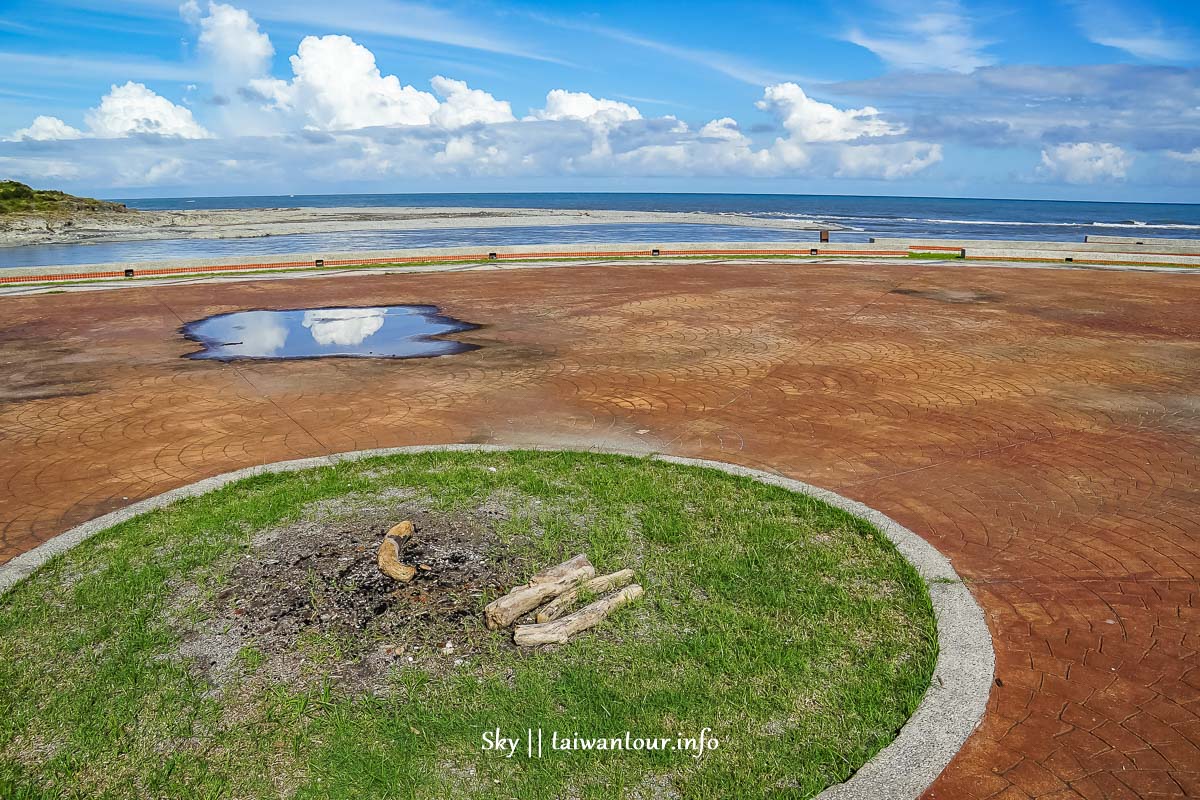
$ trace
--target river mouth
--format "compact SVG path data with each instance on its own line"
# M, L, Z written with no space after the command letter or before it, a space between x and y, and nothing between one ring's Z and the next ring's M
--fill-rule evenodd
M186 338L204 345L202 350L187 354L187 358L226 361L249 359L308 359L338 357L376 358L425 358L456 354L478 349L477 345L441 338L453 334L477 329L481 326L440 314L436 305L391 305L390 306L306 308L279 310L248 310L215 315L188 323L180 330Z

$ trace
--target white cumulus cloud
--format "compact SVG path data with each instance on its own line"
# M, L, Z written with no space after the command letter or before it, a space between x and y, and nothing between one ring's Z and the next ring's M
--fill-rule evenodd
M211 67L209 84L216 90L206 121L231 135L214 138L183 108L134 81L115 87L86 116L88 131L78 131L55 117L42 117L14 134L15 147L34 139L92 138L85 144L64 142L55 148L26 149L19 174L61 172L62 165L77 159L80 178L115 186L190 185L199 181L237 186L290 184L300 177L337 186L349 181L383 181L397 177L715 176L841 175L888 179L910 176L941 160L940 146L904 138L906 126L887 120L875 107L842 108L812 99L795 82L769 85L757 107L776 116L785 134L764 144L728 116L713 119L696 130L672 115L647 118L632 104L558 87L548 92L543 106L518 121L509 102L465 82L437 74L429 81L434 93L420 90L381 70L372 51L345 35L305 36L290 59L291 78L274 78L269 69L275 51L267 35L246 11L215 0L186 0L180 14L198 30L198 50ZM315 337L341 341L352 331L369 336L374 317L357 314L309 321ZM161 134L163 140L104 142L137 134Z
M156 162L146 169L138 180L147 185L154 185L173 182L178 180L184 175L187 165L184 160L177 158L167 158Z
M455 80L438 75L431 79L431 84L434 90L445 99L431 116L432 123L443 128L452 129L479 123L491 124L516 121L509 102L497 100L494 96L484 91L470 88L464 81Z
M801 142L844 142L861 138L903 134L906 127L879 119L880 111L870 106L859 109L842 109L810 98L798 84L788 82L766 87L763 99L756 104L758 108L775 114L788 132Z
M440 104L434 95L401 83L395 75L382 76L372 52L346 35L306 36L290 60L294 76L291 81L267 78L251 80L250 86L274 108L300 116L311 130L348 130L372 126L401 125L428 125Z
M187 138L207 138L210 134L196 122L190 110L174 103L150 90L143 84L130 81L122 86L112 86L110 92L102 98L99 106L88 111L84 116L90 131L97 138L118 138L134 134L154 134Z
M629 104L604 98L597 98L587 92L573 92L563 89L554 89L547 94L545 107L534 112L533 118L541 120L577 120L607 127L642 118L641 114L637 108Z
M834 174L839 177L863 177L890 180L909 177L941 161L943 157L941 145L918 142L900 142L885 144L865 144L843 148L838 155L838 167Z
M59 118L39 114L27 128L20 129L12 133L10 139L14 141L30 140L37 141L76 139L83 137L83 132L69 125Z
M87 133L73 127L56 117L38 116L29 127L15 131L9 138L13 141L36 140L40 141L78 139L86 136L94 138L120 138L137 134L153 134L191 139L209 138L211 134L195 120L190 110L174 103L149 89L143 84L130 81L122 86L113 85L109 93L102 97L98 106L86 112Z
M1119 146L1109 143L1078 142L1053 146L1042 150L1039 173L1046 177L1060 179L1068 183L1080 184L1108 180L1123 180L1134 158Z
M708 122L699 130L699 136L703 139L713 139L726 141L743 142L748 138L742 133L736 120L728 116Z
M223 3L211 2L207 5L208 14L202 17L195 0L189 0L181 9L181 14L199 26L198 48L211 61L214 71L214 82L219 86L241 86L245 81L266 75L275 51L267 34L261 31L258 24L247 11Z

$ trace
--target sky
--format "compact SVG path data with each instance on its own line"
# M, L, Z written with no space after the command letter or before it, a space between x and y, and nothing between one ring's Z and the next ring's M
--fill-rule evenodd
M878 0L871 2L461 2L254 0L0 0L0 177L107 198L377 192L612 191L800 193L1200 202L1200 4L1193 2Z

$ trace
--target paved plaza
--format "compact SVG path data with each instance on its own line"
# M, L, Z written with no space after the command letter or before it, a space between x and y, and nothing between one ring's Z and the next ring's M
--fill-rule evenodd
M968 267L916 262L800 264L744 260L696 264L602 263L556 268L179 283L3 298L0 322L0 486L0 562L88 519L201 478L261 463L378 447L461 442L613 448L715 459L779 473L861 500L920 534L950 558L987 614L997 656L996 679L985 720L927 796L941 798L1156 798L1200 794L1200 274ZM186 359L198 347L178 333L183 323L229 310L427 304L482 328L456 337L482 348L442 358L219 362Z

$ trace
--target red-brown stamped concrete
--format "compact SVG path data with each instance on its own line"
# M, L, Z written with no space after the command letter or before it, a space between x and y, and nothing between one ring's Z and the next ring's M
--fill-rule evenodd
M913 529L949 555L987 613L997 653L997 679L984 723L927 795L935 798L1032 797L1141 798L1200 796L1200 618L1197 593L1200 548L1200 276L911 265L631 265L151 287L6 299L0 319L0 486L0 561L87 519L200 478L259 463L374 447L470 441L644 448L773 470L863 501ZM483 349L442 359L215 363L181 358L195 347L176 333L183 321L239 308L430 303L485 328L465 336Z

